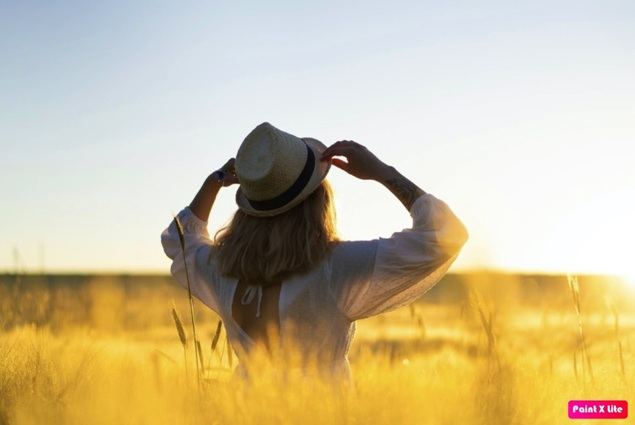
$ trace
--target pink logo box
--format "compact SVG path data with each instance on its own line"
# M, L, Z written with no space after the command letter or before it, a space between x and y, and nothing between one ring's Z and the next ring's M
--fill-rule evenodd
M572 400L568 402L568 417L571 419L624 419L628 417L628 402L624 400Z

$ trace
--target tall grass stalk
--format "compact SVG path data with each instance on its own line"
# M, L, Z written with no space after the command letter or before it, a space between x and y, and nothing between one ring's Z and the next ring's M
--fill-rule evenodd
M195 341L196 349L198 355L198 359L200 363L200 369L201 373L204 373L205 370L204 365L204 360L202 348L199 340Z
M495 314L491 310L487 310L483 302L479 293L473 290L472 295L472 305L477 311L479 320L487 339L488 351L488 355L496 360L496 363L499 364L498 352L497 350L496 337L494 329Z
M192 334L195 346L198 342L196 331L196 327L194 315L193 296L192 298L191 285L189 275L184 237L183 229L179 219L176 215L174 219L182 251L184 263L184 267L186 276L187 290L190 310L190 314L192 330ZM195 349L197 376L197 382L200 390L201 380L201 375L200 364L201 360L197 349Z
M221 333L222 325L222 320L218 320L216 330L212 340L211 347L212 352L214 352L216 348Z
M413 303L409 305L410 318L415 322L415 325L419 331L421 340L424 340L426 336L426 327L424 318L422 313L420 313Z
M233 351L231 345L229 341L229 337L227 335L226 340L226 344L228 355L228 360L229 368L231 369L233 366Z
M619 330L619 314L612 300L607 299L607 304L613 316L614 322L614 334L617 345L619 362L620 366L620 372L623 379L626 380L625 366L623 352L623 348Z
M222 326L222 320L218 320L216 330L212 338L211 345L211 352L210 359L208 363L208 367L211 368L211 362L217 346L220 337ZM221 360L221 365L222 363L222 358Z
M580 290L578 280L576 276L568 275L568 283L572 297L578 321L578 335L579 341L578 345L581 347L582 355L582 370L584 374L584 365L586 360L588 372L591 379L593 382L594 378L592 367L585 336L583 329L580 296ZM577 375L577 370L576 357L574 352L574 367Z
M172 315L181 344L182 344L184 356L184 364L187 378L188 374L187 351L187 337L181 320L174 306L172 309Z

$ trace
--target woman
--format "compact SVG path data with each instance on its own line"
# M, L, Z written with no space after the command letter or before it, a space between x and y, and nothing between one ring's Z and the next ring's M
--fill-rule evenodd
M177 214L184 231L185 252L181 247L175 221L162 233L162 243L166 254L173 260L171 271L181 285L186 285L186 261L193 295L220 315L225 325L229 339L240 360L239 373L246 374L251 353L258 347L283 354L293 347L303 367L310 364L331 375L349 377L348 349L354 334L356 320L379 314L411 303L433 286L447 271L467 239L467 230L444 202L425 192L392 167L385 164L363 146L351 141L339 141L328 148L313 138L299 138L264 123L254 129L242 143L237 156L207 178L190 205ZM332 191L325 178L331 164L360 179L377 181L386 187L403 205L413 218L412 228L395 233L391 237L364 241L337 241ZM207 221L217 193L223 188L239 182L236 199L238 209L229 224L210 239L207 229Z

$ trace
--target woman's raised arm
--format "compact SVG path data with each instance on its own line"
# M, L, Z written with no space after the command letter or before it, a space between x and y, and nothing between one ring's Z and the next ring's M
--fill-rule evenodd
M218 170L208 176L189 206L190 210L201 220L207 222L213 205L217 195L221 187L229 186L238 182L234 168L234 158L232 158Z
M210 279L211 275L208 266L209 255L212 248L212 241L208 232L207 223L212 206L220 188L238 182L233 172L233 158L219 170L214 172L207 178L189 206L181 210L177 216L161 234L161 241L165 254L172 260L171 273L182 286L187 287L189 279L192 294L212 309L218 312L218 307ZM177 226L177 219L180 225L182 234Z
M334 165L357 178L367 180L375 180L379 182L389 189L399 200L407 210L410 210L416 199L425 193L422 189L398 172L395 168L384 163L380 160L364 146L352 141L346 140L337 142L326 149L322 156L322 160L328 160ZM346 158L346 161L334 157L341 156Z
M347 241L341 243L333 250L330 287L338 306L348 319L352 321L389 311L414 301L439 281L457 257L468 236L466 228L445 203L432 195L425 192L390 166L385 164L363 146L351 141L342 141L330 146L322 157L352 175L361 179L372 179L381 183L391 191L408 210L412 218L412 227L392 234L390 238L381 238L368 241ZM347 161L333 157L342 155Z

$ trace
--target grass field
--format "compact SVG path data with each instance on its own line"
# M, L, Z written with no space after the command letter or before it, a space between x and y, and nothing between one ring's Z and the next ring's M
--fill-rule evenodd
M199 387L197 383L185 292L164 277L104 276L2 276L0 281L2 324L0 339L0 424L306 424L554 424L567 423L567 401L571 399L635 399L635 294L632 288L613 278L580 278L579 287L564 276L519 276L482 273L448 277L415 305L360 322L350 355L355 387L345 393L327 384L291 376L282 382L277 375L267 374L249 386L228 377L237 360L228 352L223 329L212 353L211 344L219 320L199 303L195 306L205 370ZM170 314L173 305L184 321L188 339L186 358ZM606 423L631 423L630 419Z

